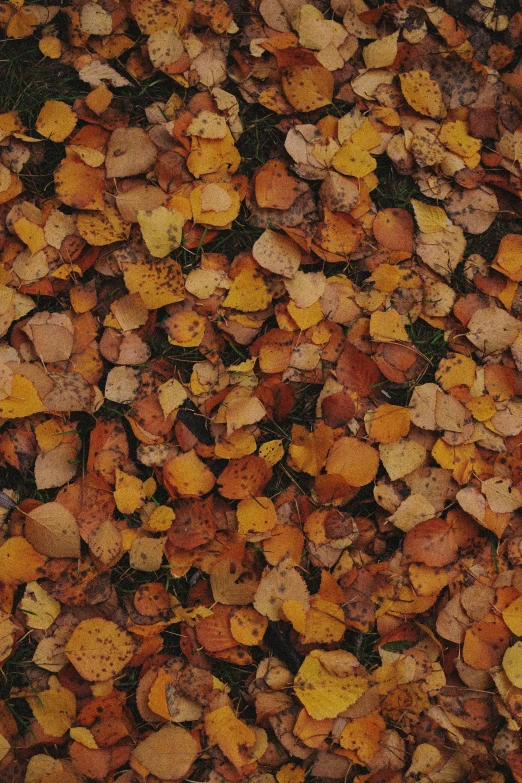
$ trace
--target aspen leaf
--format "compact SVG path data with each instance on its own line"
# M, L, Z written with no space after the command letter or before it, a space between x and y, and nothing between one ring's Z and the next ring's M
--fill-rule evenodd
M515 687L520 688L522 681L522 642L518 641L506 650L503 657L502 662L503 669L509 680Z
M234 609L230 618L230 625L231 633L234 638L239 644L243 644L247 646L258 645L262 642L263 637L268 626L268 620L253 608L247 606Z
M282 234L278 234L268 228L255 242L252 249L252 254L260 266L270 271L288 278L293 278L298 269L301 261L301 254L296 244L289 238Z
M45 103L36 120L35 127L41 135L55 142L62 142L71 134L75 127L77 122L77 117L71 107L61 101L50 100Z
M140 536L133 541L129 552L129 562L132 568L142 571L156 571L160 569L162 564L165 538L153 538L146 536Z
M183 216L175 210L170 210L163 206L159 206L152 210L139 210L137 217L144 240L151 255L157 258L163 258L179 247L181 243L184 220Z
M399 31L372 42L364 47L362 54L365 64L367 68L384 68L390 66L395 59L398 49L398 43Z
M0 567L2 575L2 581L10 586L33 581L40 577L45 561L41 554L24 538L20 536L15 536L6 540L0 547Z
M143 505L144 500L143 487L143 482L135 476L130 475L119 469L116 469L115 478L115 483L114 500L119 511L124 514L132 514Z
M80 743L86 747L92 749L96 749L99 747L94 738L91 731L87 728L83 727L74 727L69 729L69 733L72 739Z
M147 171L154 162L157 154L156 148L145 132L140 128L118 128L113 131L109 140L105 163L107 177L114 178L129 177Z
M334 443L329 453L326 463L326 470L328 474L340 474L350 486L359 487L369 483L376 477L379 461L379 453L368 444L353 437L342 437Z
M26 519L25 530L25 535L28 541L42 554L54 557L80 557L80 536L76 521L69 510L59 503L52 502L41 505L29 513Z
M45 690L26 698L34 716L46 734L58 738L63 736L70 728L76 716L76 698L70 690L60 687L60 688Z
M11 745L6 738L2 735L0 735L0 761L2 761L11 749Z
M382 442L379 448L380 458L389 476L392 481L407 475L421 466L424 462L426 458L426 449L415 441L404 438L389 442Z
M208 713L205 717L205 729L210 745L217 745L233 765L238 769L252 761L252 752L256 738L253 729L237 718L230 706L224 706Z
M250 312L265 309L270 303L272 298L265 284L262 276L257 270L251 269L247 269L240 272L234 280L230 289L223 303L223 306L234 308L243 312Z
M114 622L99 617L82 621L75 629L65 647L66 656L80 675L85 679L91 682L98 682L107 680L121 671L129 662L134 652L135 646L130 635L118 627Z
M502 614L503 619L510 631L517 636L522 636L522 598L519 597L505 608Z
M114 526L110 520L103 520L100 524L90 535L88 541L89 547L93 555L104 564L109 564L116 556L122 552L122 546L123 544L121 532Z
M237 508L238 528L239 532L243 535L247 535L253 533L263 533L267 532L273 528L277 521L277 515L273 503L269 498L263 497L254 497L240 500Z
M183 779L187 776L198 754L198 745L189 732L181 727L177 726L165 726L143 740L132 750L131 759L139 762L140 766L161 780Z
M375 158L367 151L363 149L353 142L346 141L335 155L332 162L335 169L340 173L351 177L362 178L374 171L377 165Z
M180 495L185 496L199 497L210 492L214 485L215 481L214 476L205 463L201 461L193 449L183 454L173 457L165 464L164 468L165 476Z
M130 294L139 293L144 305L149 309L156 309L172 303L182 301L184 296L183 289L183 277L179 263L171 259L164 261L160 264L154 260L140 259L122 263L125 284Z
M432 79L427 71L421 70L415 70L399 74L402 92L406 100L413 109L423 115L435 118L443 116L445 111L441 90L437 82Z
M61 609L60 603L50 595L40 586L38 582L34 581L27 583L24 595L19 604L21 611L26 613L26 623L28 627L43 630L49 629L60 613Z
M32 415L46 409L40 398L34 385L28 379L23 376L15 374L12 380L12 384L9 395L0 401L0 416L6 419L11 418L19 418Z
M406 408L385 403L381 405L373 412L369 421L369 436L380 443L392 443L403 437L407 436L410 428L410 411Z
M319 720L336 717L359 699L367 688L367 681L358 675L337 676L324 667L321 661L321 652L316 650L306 657L297 674L294 681L294 692L312 718Z
M433 233L444 229L447 222L446 212L440 207L430 205L412 198L411 202L414 210L415 217L419 230L424 233Z
M379 311L372 313L370 320L370 334L373 339L380 342L408 341L408 336L402 320L398 312L392 308L386 311Z

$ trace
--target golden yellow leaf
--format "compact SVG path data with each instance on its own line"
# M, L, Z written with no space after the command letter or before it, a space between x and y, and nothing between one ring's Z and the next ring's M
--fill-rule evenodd
M124 514L132 514L143 505L144 500L143 485L142 481L138 478L126 473L117 467L115 475L116 484L115 485L114 498L117 507L120 512Z
M362 178L374 171L377 165L375 158L366 150L363 149L356 144L350 141L346 141L335 155L332 162L335 169L342 174L359 178Z
M296 695L312 717L319 720L326 718L334 718L358 700L367 689L367 681L362 677L351 674L341 677L331 673L322 665L321 658L323 654L321 650L313 650L304 660L294 680L294 691Z
M519 597L508 606L502 613L503 620L511 631L517 636L522 636L522 597Z
M44 732L54 737L62 737L70 728L76 716L76 699L73 693L65 688L59 687L55 689L48 689L26 697L34 716L42 728Z
M206 714L204 720L209 746L218 745L222 752L236 768L240 769L254 760L252 753L256 740L256 736L254 730L236 717L232 709L228 706L223 706Z
M438 118L444 116L445 112L445 108L441 91L437 82L432 79L427 71L421 70L413 70L408 72L399 74L402 92L406 100L413 109L421 114L434 118Z
M127 664L134 653L135 646L131 636L126 632L120 629L114 622L99 617L82 621L74 630L65 648L65 652L69 660L81 676L90 682L98 682L106 680L119 673Z
M48 629L60 614L61 606L59 602L45 591L38 582L34 581L26 585L25 592L19 604L21 611L25 613L26 623L29 628L44 630Z
M368 415L368 431L371 438L380 443L391 443L400 439L408 434L410 427L410 410L403 407L384 403Z
M48 100L41 109L36 120L35 126L38 132L43 136L55 142L62 142L69 136L76 126L77 120L77 116L70 106L62 101L52 100Z
M370 335L375 341L383 342L408 341L409 338L400 315L395 309L390 309L385 311L377 311L372 313L370 319Z
M161 505L154 509L147 523L147 528L153 532L164 532L170 528L175 517L174 511L168 506Z
M419 201L415 199L411 199L411 201L419 230L424 233L434 233L442 230L446 227L447 221L447 217L445 212L442 208Z
M164 477L177 491L181 496L199 497L206 494L211 491L215 483L215 478L213 474L204 462L199 458L193 448L190 451L171 458L164 466Z
M240 271L238 275L233 279L232 285L223 303L223 307L230 307L245 312L251 312L264 309L269 306L272 296L267 288L262 275L257 269L248 268Z
M74 727L69 729L69 733L72 739L80 743L86 747L92 749L96 749L99 747L95 740L93 735L89 728L82 727Z
M274 505L270 499L266 497L253 497L240 500L237 508L238 530L243 535L248 535L254 533L263 533L272 529L275 525L277 521L277 517Z
M175 210L170 210L162 205L152 210L138 210L138 221L144 241L151 255L157 258L164 258L181 245L182 233L185 221L183 216Z
M129 259L122 262L122 266L125 284L130 293L139 293L144 304L149 309L155 309L184 300L184 292L183 277L179 263L171 259L161 262L145 259L134 260Z
M517 688L522 688L522 641L518 641L506 650L503 657L502 664L505 673L512 684Z
M32 382L22 375L14 374L12 384L9 396L0 401L0 417L5 418L18 418L30 416L45 410L45 407L39 397L36 389Z
M481 139L475 138L468 134L467 124L461 120L457 120L450 122L445 122L441 127L438 137L440 142L446 146L451 151L464 157L469 157L479 152L482 145Z

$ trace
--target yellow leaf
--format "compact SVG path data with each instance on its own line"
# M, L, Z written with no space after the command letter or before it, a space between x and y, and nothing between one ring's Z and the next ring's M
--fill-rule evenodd
M327 718L334 718L357 701L367 689L367 682L364 678L355 675L339 676L331 673L322 665L321 660L322 651L316 649L306 657L297 674L294 681L294 692L312 718L320 720Z
M61 101L49 100L44 105L40 111L35 124L36 130L43 136L55 142L62 142L69 136L76 126L77 120L77 116L70 106Z
M470 136L467 131L467 126L465 122L461 120L443 123L438 136L440 142L451 151L458 155L465 157L469 157L476 154L480 151L482 144L481 140Z
M386 311L377 311L371 314L370 321L370 335L375 341L384 342L407 341L409 339L400 314L394 309L390 309Z
M182 385L176 379L172 378L159 387L158 392L159 401L164 415L165 417L169 416L172 412L180 407L184 403L187 398L187 393Z
M143 482L138 478L128 474L117 468L116 471L116 479L114 497L118 510L124 514L132 514L143 505L144 500L143 489Z
M0 401L0 417L5 418L18 418L30 416L45 410L45 407L39 397L35 387L28 379L23 376L14 374L10 395L4 399Z
M157 507L153 512L147 523L147 528L153 532L162 532L167 530L170 528L175 517L175 513L170 507L161 505Z
M0 733L0 761L2 761L9 752L11 748L11 746L7 739L2 735Z
M522 688L522 641L517 641L514 645L508 648L504 654L502 663L505 673L512 684L517 688Z
M215 483L215 478L213 474L203 461L199 458L193 448L187 452L174 457L167 461L163 469L165 478L177 491L182 496L199 497L206 494L211 491Z
M16 585L21 583L34 581L42 576L43 568L45 564L45 558L35 550L27 540L21 536L15 536L6 540L0 547L0 572L2 576L2 581L8 585Z
M456 386L462 385L470 387L474 385L477 365L471 358L461 354L449 354L441 360L435 374L435 379L445 392Z
M182 232L185 220L182 214L174 210L170 210L162 205L153 210L138 210L138 221L144 241L151 255L157 258L163 258L180 246L182 238Z
M240 500L237 508L238 530L241 535L248 535L252 533L263 533L272 529L277 522L277 517L274 505L270 499L266 497L253 497Z
M190 192L190 204L192 211L194 223L198 223L211 226L225 227L238 217L240 206L240 199L239 194L233 183L211 183L203 185L199 185Z
M409 72L399 74L403 94L407 102L413 109L421 114L434 118L438 118L445 115L446 112L440 88L436 81L432 79L427 71L421 70L414 70Z
M39 50L45 57L49 57L51 59L59 59L62 53L62 45L60 39L53 35L45 35L38 43Z
M22 612L26 613L26 625L30 628L42 630L48 629L56 619L60 613L61 607L60 603L43 589L37 581L27 583L24 595L21 600L19 605Z
M25 697L36 719L45 733L53 737L61 737L68 731L76 716L76 699L73 693L65 688L47 690Z
M253 729L237 718L230 706L223 706L206 714L204 721L209 746L218 745L222 752L236 768L240 769L254 760L252 752L256 741L256 735Z
M371 438L381 443L391 443L398 440L408 434L410 427L410 412L408 408L384 403L377 408L373 413L367 414L369 422L368 432Z
M157 260L139 259L138 261L130 260L123 260L122 265L125 284L130 293L139 293L146 308L155 309L184 300L184 292L183 277L180 265L177 261L170 259L166 262L159 263Z
M382 442L379 447L380 457L384 467L392 481L407 475L419 467L424 463L426 456L426 450L421 444L406 438L392 442Z
M248 646L260 645L268 625L268 620L252 607L246 606L241 606L233 609L230 620L230 626L231 634L238 643Z
M90 682L100 682L109 679L120 672L127 664L134 653L135 646L131 636L126 632L122 630L113 622L100 617L81 621L73 632L65 648L66 655L81 677Z
M412 198L411 201L419 230L424 233L434 233L442 230L446 227L447 221L447 217L445 212L442 208L424 203Z
M80 743L86 747L92 749L96 749L99 747L92 733L88 728L82 727L74 727L69 730L69 733L72 739Z
M508 606L502 613L503 620L511 631L517 636L522 636L522 597L519 597Z
M276 775L277 783L304 783L306 772L304 768L292 763L287 763L278 768Z
M368 151L363 149L351 141L346 141L335 155L332 162L334 167L339 173L359 178L363 178L376 169L377 164L375 159Z
M248 268L240 271L233 281L227 296L223 302L223 307L230 307L245 312L253 312L267 308L272 300L272 296L267 288L262 275L257 269Z
M130 224L125 222L116 208L106 204L103 212L83 212L78 214L76 219L78 231L81 237L87 241L90 245L97 246L104 246L127 239L130 231Z
M363 58L367 68L385 68L389 66L394 62L398 49L398 44L399 30L392 34L372 42L363 48Z
M259 456L265 460L270 467L272 467L280 461L284 455L284 449L282 440L275 439L277 440L268 441L264 443L259 447L258 452Z

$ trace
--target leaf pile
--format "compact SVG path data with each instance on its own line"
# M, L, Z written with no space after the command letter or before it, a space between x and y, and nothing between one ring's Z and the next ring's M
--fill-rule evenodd
M512 2L394 2L274 0L102 0L53 5L0 2L0 25L6 39L36 41L41 55L77 72L79 98L44 101L34 122L14 109L0 114L0 457L2 469L0 548L0 660L6 677L0 702L0 778L11 783L150 783L189 780L265 783L348 780L357 783L499 783L522 780L522 412L522 116L521 13ZM279 141L265 154L251 147L257 124L269 119ZM55 155L54 188L35 193L30 176ZM133 103L154 84L168 85L167 97L149 101L138 118Z

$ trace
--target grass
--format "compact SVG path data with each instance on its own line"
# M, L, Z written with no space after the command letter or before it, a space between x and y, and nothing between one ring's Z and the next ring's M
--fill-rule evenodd
M379 185L372 192L372 197L379 209L398 207L405 209L413 213L411 202L412 198L425 200L419 190L415 182L411 177L399 174L395 169L389 159L384 155L379 157L375 174L379 181Z
M76 98L89 93L88 85L79 80L74 69L56 60L44 57L39 50L37 40L31 37L24 40L23 44L16 40L0 40L0 77L2 85L0 95L0 112L17 111L29 134L38 137L33 132L36 119L45 100L59 100L72 105ZM23 168L21 178L27 191L31 194L49 197L53 194L53 172L64 155L64 145L43 140L38 146L38 155Z
M244 130L237 143L237 147L241 155L242 160L240 172L251 176L256 168L264 164L273 156L275 151L281 156L284 138L282 133L275 127L282 119L259 104L245 105L243 101L241 116Z

